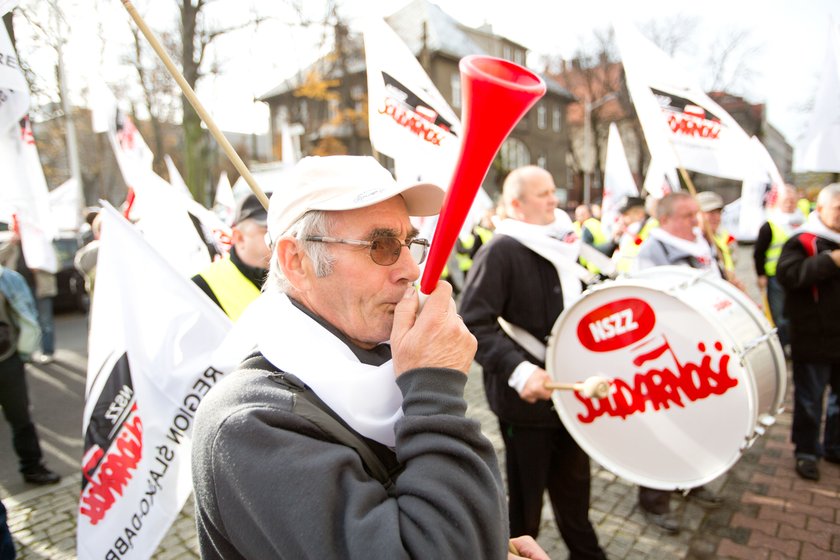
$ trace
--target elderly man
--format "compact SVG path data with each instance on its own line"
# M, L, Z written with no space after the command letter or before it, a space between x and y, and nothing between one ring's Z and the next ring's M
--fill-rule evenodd
M193 474L199 542L203 558L501 558L508 549L508 531L503 487L493 448L475 420L467 419L463 392L476 343L456 312L449 285L441 282L420 311L414 283L429 242L419 238L408 217L437 214L444 196L440 188L428 184L400 187L372 157L335 156L300 160L287 183L271 199L268 222L273 254L265 293L244 314L237 327L255 326L256 352L208 396L197 412L193 448ZM534 558L547 558L532 539L513 539L520 552Z
M787 352L790 342L788 320L785 316L785 291L776 277L777 266L783 245L790 237L795 229L801 226L806 218L797 207L797 193L793 185L784 185L776 194L776 199L772 209L768 211L767 220L759 230L753 250L753 256L758 286L762 291L766 291L767 303L781 343Z
M265 241L267 213L255 195L250 194L241 200L237 206L232 231L230 254L214 263L191 279L235 322L247 306L258 297L267 274L270 251Z
M815 212L811 213L805 225L783 245L775 275L785 290L786 298L785 312L790 321L790 336L793 365L794 403L792 433L797 473L804 479L819 480L818 461L820 457L834 463L840 463L840 416L835 395L840 394L840 265L840 183L834 183L823 188L819 193ZM826 416L823 446L819 445L824 393L829 384L833 393Z
M482 365L485 390L490 407L497 416L505 445L511 532L537 537L540 525L543 494L548 489L559 531L574 558L605 558L588 517L590 494L590 460L564 428L550 401L551 391L543 386L550 378L545 369L545 342L559 314L580 296L582 289L580 278L574 273L580 242L567 219L562 223L556 216L555 186L550 173L538 167L528 166L512 171L503 184L503 197L507 218L498 224L494 238L479 250L467 279L459 310L478 341L477 361Z
M642 243L635 264L635 270L667 265L688 266L693 268L712 270L715 274L723 276L712 248L698 228L698 213L700 208L697 202L690 194L683 192L668 193L657 203L657 217L659 227L652 229L647 240ZM670 533L678 533L681 525L670 509L671 492L644 487L639 487L639 506L647 520ZM690 490L688 497L710 507L719 506L723 500L702 486Z

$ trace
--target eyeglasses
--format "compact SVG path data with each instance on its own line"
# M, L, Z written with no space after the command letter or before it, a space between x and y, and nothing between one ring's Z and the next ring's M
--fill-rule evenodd
M410 253L416 264L420 265L424 262L430 242L425 239L413 238L404 243L394 236L379 236L370 241L346 239L323 236L308 236L305 241L324 243L335 243L365 247L369 247L369 254L374 263L383 266L390 266L397 262L403 247L408 247Z

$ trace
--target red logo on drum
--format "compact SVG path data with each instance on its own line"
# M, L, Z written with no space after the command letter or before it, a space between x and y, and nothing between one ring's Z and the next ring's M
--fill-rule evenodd
M582 318L578 325L577 334L580 341L588 350L595 352L609 352L628 346L644 338L653 330L656 321L654 312L650 305L641 299L633 298L627 298L608 303L590 312Z

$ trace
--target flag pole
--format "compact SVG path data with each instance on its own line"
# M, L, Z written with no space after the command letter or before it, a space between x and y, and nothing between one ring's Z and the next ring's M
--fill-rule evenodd
M228 158L246 182L266 210L269 204L269 200L263 191L258 185L247 167L201 103L192 88L175 65L154 34L129 0L122 0L123 5L138 27L162 61L164 65L181 89L184 95L208 128L212 135L222 148Z

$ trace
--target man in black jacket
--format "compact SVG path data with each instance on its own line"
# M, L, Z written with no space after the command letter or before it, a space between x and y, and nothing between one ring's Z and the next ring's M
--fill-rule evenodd
M777 278L786 291L785 312L790 322L790 335L793 366L794 400L792 439L795 446L796 471L804 479L819 480L818 460L821 456L831 462L840 463L840 415L837 410L836 397L829 401L822 449L819 442L825 388L830 385L833 395L840 394L840 263L840 183L834 183L823 188L819 194L815 211L811 214L803 228L786 242L782 249L777 268Z
M590 459L565 429L550 401L551 393L543 384L550 379L538 348L526 350L527 342L510 338L500 327L499 319L522 329L543 345L565 305L570 305L582 292L579 278L566 272L577 259L571 221L565 214L555 215L557 200L552 176L540 167L530 166L512 171L503 184L503 197L508 218L498 225L494 238L479 250L466 281L460 308L465 323L478 341L476 360L482 365L485 389L490 406L498 418L506 450L510 527L512 534L526 534L536 537L539 531L543 494L548 489L558 527L572 558L605 558L588 517L590 494Z

